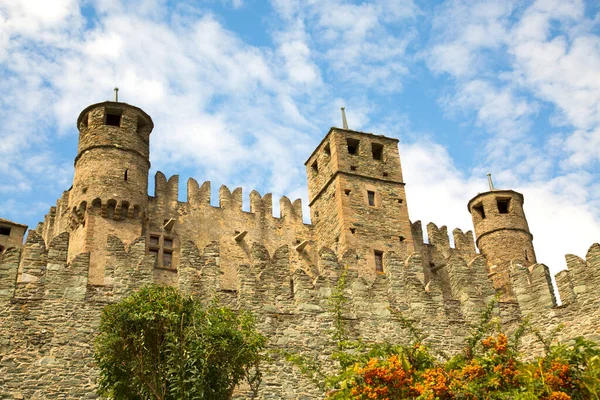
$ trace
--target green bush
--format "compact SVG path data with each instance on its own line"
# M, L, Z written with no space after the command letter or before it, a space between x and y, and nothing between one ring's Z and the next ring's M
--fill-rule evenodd
M191 297L183 297L176 289L167 287L146 287L117 303L106 306L102 315L98 336L95 343L95 360L100 370L99 394L114 399L216 399L229 399L236 385L246 380L255 391L260 379L260 352L264 349L265 339L256 329L252 316L246 312L236 312L216 304L206 308Z

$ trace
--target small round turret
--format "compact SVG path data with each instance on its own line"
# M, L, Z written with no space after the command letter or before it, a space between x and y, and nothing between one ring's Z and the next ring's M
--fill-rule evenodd
M533 237L529 230L528 224L523 209L524 198L522 194L511 190L494 190L479 194L469 201L468 209L472 216L475 232L477 248L488 258L488 265L501 264L512 261L518 261L528 265L536 262L535 254L532 241Z
M468 209L472 216L475 232L477 246L481 252L487 259L488 270L494 286L501 293L501 300L506 301L514 300L514 295L511 288L510 273L511 261L526 266L536 263L536 258L532 241L533 237L529 230L528 224L523 209L524 198L522 194L511 190L493 190L479 194L469 201Z
M148 172L150 167L149 154L149 136L153 128L152 118L142 110L125 103L111 101L91 105L82 111L77 120L77 125L80 133L79 138L78 153L75 159L75 173L70 198L70 206L84 212L86 207L100 207L103 215L117 219L139 215L146 210L148 199Z

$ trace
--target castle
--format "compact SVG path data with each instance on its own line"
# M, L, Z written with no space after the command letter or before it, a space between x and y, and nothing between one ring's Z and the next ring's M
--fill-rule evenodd
M250 192L250 212L242 211L242 190L220 186L218 208L211 205L210 181L199 185L193 178L187 181L187 202L179 201L178 175L167 179L160 171L155 176L155 195L148 196L150 134L154 126L151 117L138 107L115 101L89 105L78 117L79 140L73 183L22 245L26 226L0 218L0 399L63 399L96 398L94 387L97 374L92 359L93 340L103 306L148 283L174 286L207 302L216 297L224 304L252 310L271 347L286 349L325 361L333 345L329 334L333 320L327 301L343 270L347 270L345 321L352 335L367 341L407 341L408 333L390 308L399 310L425 333L428 343L453 353L461 350L463 340L489 300L498 295L497 315L504 329L510 332L526 317L543 334L565 325L558 334L561 341L580 335L600 339L600 244L591 245L585 260L573 255L566 255L568 269L557 274L556 280L562 304L558 306L547 267L537 262L523 206L523 195L511 190L492 190L476 195L466 206L473 219L475 234L454 229L452 248L446 227L427 225L428 242L424 242L421 222L410 223L397 139L332 127L306 161L311 225L303 222L301 200L279 199L280 217L273 217L272 196ZM323 395L291 365L276 357L266 366L260 398L319 398ZM523 350L535 355L542 348L532 335L524 337Z

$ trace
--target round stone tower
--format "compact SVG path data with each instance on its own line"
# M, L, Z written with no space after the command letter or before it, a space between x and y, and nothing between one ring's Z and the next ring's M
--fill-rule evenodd
M148 199L148 172L150 167L149 154L149 137L153 127L152 118L141 109L124 103L108 101L91 105L82 111L76 121L80 133L77 155L75 159L75 173L70 198L71 207L77 207L84 212L86 208L97 207L101 209L103 216L117 220L122 218L139 216L146 212Z
M536 257L532 241L534 236L530 233L523 207L524 199L523 194L510 190L499 190L495 189L490 191L479 194L469 201L468 209L472 216L475 232L477 246L482 254L486 256L489 269L495 287L501 291L505 299L511 297L509 270L511 260L525 266L536 263Z

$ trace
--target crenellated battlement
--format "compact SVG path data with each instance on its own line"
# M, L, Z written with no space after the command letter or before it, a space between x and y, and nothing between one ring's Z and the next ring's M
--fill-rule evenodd
M232 191L225 185L220 185L217 206L212 206L211 182L207 181L200 185L194 178L189 178L187 182L187 202L179 202L179 175L173 175L168 180L162 172L158 171L155 176L155 189L154 196L150 199L162 210L173 213L180 209L184 212L209 208L236 211L280 219L284 219L299 222L303 221L302 201L298 198L292 202L288 197L282 196L279 202L280 216L273 216L272 194L268 193L263 196L255 190L251 191L249 196L250 204L250 211L242 211L243 197L242 188L238 187Z

